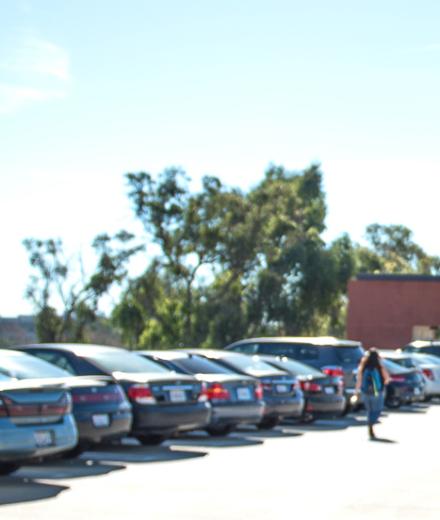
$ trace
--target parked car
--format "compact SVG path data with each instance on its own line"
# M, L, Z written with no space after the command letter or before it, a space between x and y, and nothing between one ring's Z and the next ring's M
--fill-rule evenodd
M177 374L150 360L121 348L95 345L67 344L42 344L23 347L29 353L42 358L52 355L51 362L68 370L71 374L88 376L109 375L121 385L132 407L133 421L130 434L144 444L158 444L168 437L181 432L206 427L210 421L211 407L204 393L202 383L190 375Z
M116 439L124 436L130 431L132 419L131 407L121 387L109 376L89 377L75 377L70 373L42 359L37 358L22 351L13 351L5 349L0 349L0 371L13 379L24 380L52 379L64 385L70 392L73 405L72 409L78 430L78 445L67 454L72 455L77 455L93 444L99 443L105 440ZM50 360L50 355L41 357Z
M263 416L257 427L262 428L274 428L284 417L299 417L303 414L304 398L296 378L283 371L277 369L255 356L248 356L244 354L220 350L198 349L185 349L186 352L202 356L236 373L258 379L263 386L263 399L265 404Z
M162 351L138 351L139 354L159 363L171 370L181 374L191 374L205 385L205 391L212 408L212 413L210 422L206 429L211 435L225 435L239 425L260 423L263 415L264 407L262 385L252 377L238 374L205 358L198 355L180 351L160 350Z
M0 475L9 474L16 470L24 463L33 460L54 455L74 448L78 441L77 428L71 412L71 399L69 393L63 385L52 380L24 381L17 381L0 372Z
M426 354L434 355L440 357L440 341L415 340L409 343L400 349L403 352L421 353Z
M422 375L424 379L425 385L424 389L425 401L429 401L434 397L440 397L440 358L431 355L406 352L401 353L399 352L392 351L381 354L385 357L398 364L407 368L417 369Z
M258 354L288 357L319 369L329 376L342 376L344 380L344 391L348 405L350 398L354 393L357 368L364 352L361 342L339 339L332 337L264 337L262 338L253 338L240 340L227 346L226 350L251 354Z
M329 417L331 418L341 416L344 412L346 405L346 399L344 395L344 387L343 378L336 376L330 376L315 368L283 356L273 356L263 355L259 358L278 369L284 370L297 378L304 395L305 403L302 419L307 422L311 422L315 419Z
M390 375L391 381L386 387L385 404L388 408L398 408L403 404L409 404L413 402L424 400L424 382L423 377L418 369L410 369L402 367L388 359L383 359L383 363L385 367Z

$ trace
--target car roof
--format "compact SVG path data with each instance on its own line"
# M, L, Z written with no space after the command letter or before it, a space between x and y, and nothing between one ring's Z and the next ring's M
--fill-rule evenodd
M100 345L90 344L59 343L42 343L40 344L30 344L17 346L17 348L22 348L25 350L32 350L41 348L48 349L58 350L72 353L80 357L86 356L87 354L110 353L114 353L122 351L130 352L125 349L118 347Z
M29 355L21 351L15 350L11 348L5 348L1 347L0 350L1 355L4 355L12 357L21 356L27 356Z
M326 347L352 347L363 346L360 341L341 339L330 336L308 337L282 336L277 337L260 337L243 339L230 344L229 346L235 345L239 343L251 343L255 342L266 343L270 343L275 341L279 343L290 343L307 344Z
M421 348L431 346L436 346L440 347L440 341L430 340L416 340L407 344L407 346L411 346L417 348Z
M214 359L220 359L226 357L237 357L248 356L242 353L225 350L215 349L196 348L192 349L184 349L184 352L191 354L196 354L208 357Z

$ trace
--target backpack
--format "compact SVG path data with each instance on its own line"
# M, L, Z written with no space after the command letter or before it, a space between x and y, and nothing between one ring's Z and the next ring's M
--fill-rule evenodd
M364 393L377 396L383 389L383 381L382 376L377 368L372 369L366 368L363 372L361 389Z

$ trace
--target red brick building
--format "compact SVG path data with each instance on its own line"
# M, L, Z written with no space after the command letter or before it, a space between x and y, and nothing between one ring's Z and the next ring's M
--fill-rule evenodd
M349 282L348 293L347 338L361 341L365 347L392 348L400 347L415 339L435 339L440 329L440 276L408 275L372 275L364 274Z

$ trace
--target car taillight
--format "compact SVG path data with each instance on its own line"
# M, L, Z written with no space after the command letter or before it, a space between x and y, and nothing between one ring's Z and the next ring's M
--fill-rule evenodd
M98 389L92 388L86 390L80 393L78 392L72 393L72 397L73 403L77 404L94 403L107 403L111 402L116 404L125 400L125 396L123 392L118 385L110 388L103 390L99 388Z
M205 402L208 400L208 396L207 387L205 383L202 383L201 386L201 390L198 396L198 401L201 402Z
M230 398L230 393L222 384L218 383L213 383L207 386L207 396L209 400L229 400Z
M6 405L4 401L0 398L0 417L4 417L8 416L8 413Z
M138 404L155 404L156 400L151 391L150 387L146 384L133 384L128 390L127 394L130 400Z
M394 382L405 382L405 377L401 375L391 375L391 380Z
M301 381L300 384L302 390L308 392L321 392L322 390L322 386L317 383L308 381Z
M422 368L422 370L423 374L429 379L432 380L436 379L434 377L434 374L432 370L428 368Z
M344 376L344 372L342 368L343 367L335 366L326 366L321 368L322 372L331 377L342 377Z
M263 386L261 383L257 383L255 389L255 398L258 400L262 400L263 398Z

